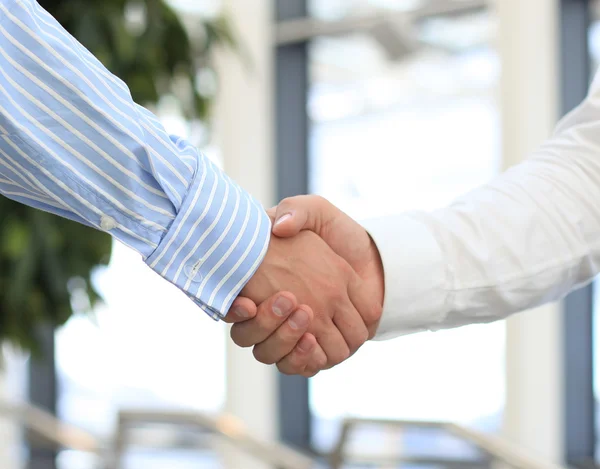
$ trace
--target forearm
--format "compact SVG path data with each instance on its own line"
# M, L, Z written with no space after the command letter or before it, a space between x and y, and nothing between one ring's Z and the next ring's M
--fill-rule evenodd
M392 228L386 233L380 220L365 223L381 250L386 276L386 300L379 338L423 330L434 330L501 319L513 313L561 298L575 288L590 281L599 270L600 252L600 156L595 142L600 134L600 114L593 93L582 105L562 122L553 137L529 159L505 173L489 184L464 196L449 207L430 213L413 213L384 220Z
M187 142L169 136L153 115L133 102L127 86L114 76L33 0L0 0L0 192L19 201L102 229L139 252L151 267L182 290L213 316L225 314L231 302L258 266L267 247L270 223L261 206Z

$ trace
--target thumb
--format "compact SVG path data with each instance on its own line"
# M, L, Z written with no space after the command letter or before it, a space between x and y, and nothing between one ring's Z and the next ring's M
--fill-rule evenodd
M282 237L290 237L294 236L304 229L311 229L308 213L305 204L302 200L302 196L283 199L276 207L272 232L277 236Z
M275 219L273 230L273 234L280 237L291 237L303 230L310 230L320 235L321 226L328 220L334 216L334 206L321 197L312 195L306 196L299 196L287 198L280 202L276 208Z

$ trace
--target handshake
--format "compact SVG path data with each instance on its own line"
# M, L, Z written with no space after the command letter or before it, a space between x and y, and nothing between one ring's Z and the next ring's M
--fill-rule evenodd
M382 312L384 292L384 278L382 262L376 246L365 230L351 218L323 198L316 196L299 196L283 200L277 207L267 211L273 222L270 245L262 264L234 302L224 321L233 323L231 335L234 342L241 347L253 347L255 359L266 364L275 364L282 373L310 377L347 359L375 334Z

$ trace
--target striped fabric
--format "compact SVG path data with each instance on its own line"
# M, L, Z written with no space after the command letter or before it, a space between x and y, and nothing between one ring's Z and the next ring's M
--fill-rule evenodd
M0 0L0 192L11 199L103 230L140 253L148 265L166 279L175 284L216 320L223 316L236 296L258 267L268 247L270 221L261 206L185 140L168 135L154 115L133 102L127 86L111 73L34 0Z

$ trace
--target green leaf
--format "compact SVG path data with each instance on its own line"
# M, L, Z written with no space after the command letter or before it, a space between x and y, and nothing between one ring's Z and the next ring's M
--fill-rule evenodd
M3 224L2 243L1 247L2 251L2 255L15 262L23 255L30 242L30 231L25 223L19 220L13 218Z
M57 326L67 321L72 314L71 299L67 284L74 277L82 277L91 304L101 299L93 285L92 273L99 266L107 264L111 254L112 240L107 234L59 217L37 211L0 196L0 342L7 341L25 350L36 352L39 348L35 331L43 325ZM211 68L212 55L215 47L241 48L226 18L222 17L201 22L198 26L204 33L205 41L193 43L180 18L164 0L134 0L144 2L147 13L146 29L139 35L127 28L125 13L128 0L39 0L40 4L103 63L113 73L126 82L135 101L145 105L157 103L162 93L170 92L175 79L183 77L194 84L199 67ZM186 116L208 120L214 98L213 93L201 94L192 86L193 92L181 97L181 108L186 110Z

